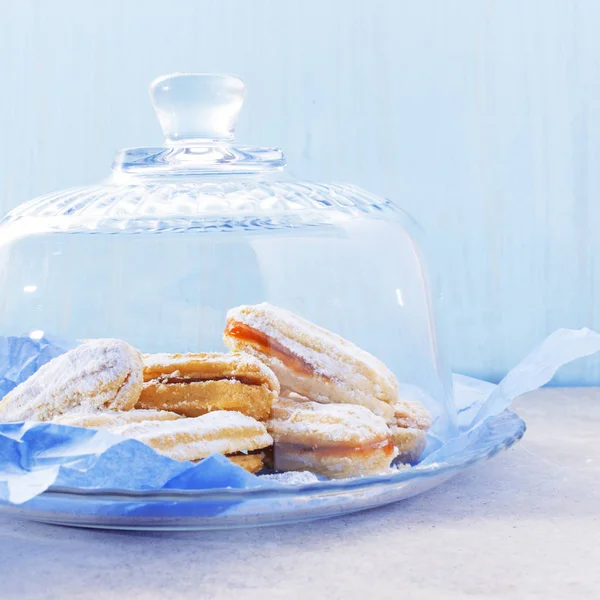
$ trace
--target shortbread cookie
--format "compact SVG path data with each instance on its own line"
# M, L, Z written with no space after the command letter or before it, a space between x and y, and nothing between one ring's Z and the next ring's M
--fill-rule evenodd
M265 453L261 450L251 452L232 454L227 455L227 458L232 462L243 468L250 473L255 473L261 470L264 466Z
M11 422L31 420L46 421L76 408L80 411L117 410L129 410L136 404L141 392L143 380L142 375L143 366L140 352L123 341L115 339L96 339L87 341L43 365L39 370L4 397L0 404L0 421Z
M396 426L419 429L424 431L430 428L432 423L432 417L430 412L418 401L411 401L402 399L398 399L394 406L394 415L392 421Z
M171 411L191 418L216 410L228 410L237 411L260 420L268 418L272 403L279 395L279 383L271 369L257 359L247 354L201 353L197 354L157 354L144 356L144 386L136 407L142 409L154 409Z
M419 402L399 399L394 408L394 415L388 424L391 432L393 441L398 449L399 453L396 461L407 463L414 463L418 460L426 445L426 431L431 427L432 421L431 413Z
M414 428L406 428L390 425L389 427L392 439L398 451L397 462L412 464L416 463L426 446L426 432L422 430Z
M384 419L375 415L365 407L345 404L322 404L310 401L300 402L286 398L281 398L273 405L271 417L266 425L274 440L273 457L275 469L285 471L310 471L331 478L345 478L386 472L397 452Z
M268 364L279 379L283 395L295 392L320 403L340 403L361 405L389 420L393 415L393 406L398 398L398 384L396 378L386 366L370 354L341 337L286 310L264 303L258 305L237 307L228 312L224 340L231 350L248 352Z
M254 459L242 459L237 455L249 455L272 445L272 439L264 424L252 418L235 411L214 411L195 418L185 418L167 421L147 421L103 428L115 434L137 440L151 447L159 453L179 461L197 461L214 453L233 455L232 460L244 467L249 466L251 471L258 470L256 461L261 459L259 452Z

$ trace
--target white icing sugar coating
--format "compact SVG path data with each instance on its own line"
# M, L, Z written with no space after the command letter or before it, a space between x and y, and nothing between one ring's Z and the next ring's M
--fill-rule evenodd
M259 477L263 479L275 481L283 485L299 485L319 482L319 478L314 474L308 471L301 471L297 472L293 471L276 473L260 475Z
M107 411L91 413L75 409L64 414L54 418L51 422L55 423L77 427L92 428L103 428L112 427L145 421L150 421L157 420L162 421L182 419L182 416L172 412L159 410L154 410L134 409L127 411Z
M268 376L273 373L266 365L256 358L246 353L241 352L227 353L214 353L191 353L171 354L167 353L143 354L143 361L145 366L151 368L171 367L186 363L192 360L198 363L203 363L218 362L218 364L232 369L243 368L257 368Z
M198 460L214 453L230 454L238 452L258 450L272 445L273 441L263 424L247 416L235 411L214 411L198 417L167 421L146 421L105 428L112 433L137 440L150 446L160 453L178 460Z
M384 419L374 414L365 407L345 404L321 404L310 401L299 402L281 398L273 405L270 419L267 423L267 428L276 441L309 445L353 444L361 445L390 439L390 431Z
M140 352L123 341L115 339L96 339L86 341L77 347L43 365L37 372L10 392L0 403L0 421L12 422L30 420L46 421L74 409L83 412L93 412L99 410L129 410L134 406L141 392L143 378L142 373L143 367Z

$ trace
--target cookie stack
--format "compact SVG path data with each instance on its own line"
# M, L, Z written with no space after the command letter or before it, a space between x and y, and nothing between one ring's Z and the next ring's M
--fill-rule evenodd
M143 354L120 339L89 339L76 348L50 361L0 401L0 421L13 422L35 420L102 429L140 441L175 460L196 461L219 452L252 473L261 470L266 463L279 470L307 470L333 478L360 476L387 471L394 458L403 462L416 462L425 445L425 432L431 425L430 413L420 404L399 399L397 378L378 360L350 342L283 309L264 303L252 306L240 306L228 312L224 340L231 353Z

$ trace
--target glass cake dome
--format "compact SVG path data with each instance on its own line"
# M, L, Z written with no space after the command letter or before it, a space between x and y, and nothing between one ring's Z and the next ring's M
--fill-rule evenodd
M126 149L118 153L109 179L101 184L48 194L17 207L0 221L0 331L1 335L58 336L69 339L121 338L146 353L224 351L223 334L227 312L234 307L265 302L288 310L347 339L382 361L397 377L403 397L422 401L435 415L434 434L446 434L455 421L450 378L440 354L427 273L415 237L417 229L413 220L393 203L351 185L296 182L285 175L285 159L280 149L237 145L233 140L235 123L244 98L244 83L234 75L174 74L157 79L151 86L152 101L165 135L164 147Z

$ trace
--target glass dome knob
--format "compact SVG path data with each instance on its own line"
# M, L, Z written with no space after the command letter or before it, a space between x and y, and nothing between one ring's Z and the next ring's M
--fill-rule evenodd
M161 125L167 145L191 145L218 140L228 141L234 139L234 131L238 116L244 100L245 87L241 79L232 75L183 73L163 76L153 81L150 88L151 100Z

